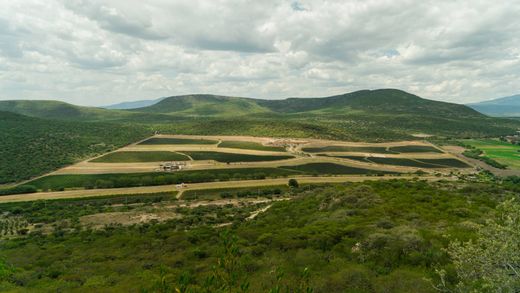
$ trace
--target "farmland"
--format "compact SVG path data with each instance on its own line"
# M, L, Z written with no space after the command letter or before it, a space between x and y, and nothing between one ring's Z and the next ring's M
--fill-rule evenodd
M520 145L514 145L510 143L492 139L484 139L480 140L474 139L472 140L460 140L465 144L471 145L472 146L483 151L484 153L483 155L492 159L511 168L516 169L520 169Z
M136 151L132 152L116 152L110 153L101 157L91 160L92 162L111 163L122 163L145 162L150 162L173 161L184 161L191 160L187 156L178 153L165 151L157 151L143 152Z
M113 152L60 169L50 174L26 183L27 188L20 188L20 192L14 189L12 193L20 193L26 190L48 191L81 190L120 188L137 188L149 186L165 186L184 183L220 182L246 180L262 180L278 178L314 176L389 176L415 174L420 171L427 175L442 174L449 176L450 172L471 173L472 169L465 162L426 143L417 141L382 143L357 143L311 139L295 139L262 137L220 136L157 135L137 143L131 144ZM167 172L161 168L164 162L184 162L177 172ZM4 194L10 190L3 190Z
M214 160L214 161L227 163L228 162L247 162L270 161L283 160L287 159L294 158L293 156L285 156L263 155L237 154L232 153L212 152L187 151L186 151L182 152L195 160Z

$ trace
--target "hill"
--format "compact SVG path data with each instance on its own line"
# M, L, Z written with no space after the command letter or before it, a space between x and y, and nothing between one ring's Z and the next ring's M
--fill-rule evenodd
M141 100L137 101L125 102L120 103L102 107L100 108L108 109L112 109L125 110L139 108L151 106L161 101L166 98L158 98L160 99L148 100Z
M189 95L168 97L156 104L146 107L133 109L132 111L151 113L171 114L185 116L213 116L220 117L233 116L250 115L260 113L268 113L270 110L259 105L257 100L245 98L201 94L199 95Z
M119 119L131 115L127 112L114 110L109 110L93 107L87 107L74 105L59 101L45 100L9 100L7 101L0 101L0 111L6 111L32 117L51 119L70 120L82 121L111 120Z
M97 123L49 120L25 116L13 113L0 111L0 184L18 181L31 178L83 159L115 149L145 137L150 133L147 129L141 126L106 123Z
M189 95L168 97L151 106L126 110L114 110L76 106L60 102L46 101L8 101L0 102L0 110L10 111L35 117L66 120L110 122L143 124L165 133L240 135L292 137L309 137L361 141L381 141L411 139L417 134L462 138L477 137L493 137L515 133L520 127L519 120L504 119L488 117L466 106L424 99L403 91L391 89L366 90L323 98L290 98L282 100L267 100L211 95Z
M501 117L520 117L520 95L512 95L514 96L505 97L482 102L476 103L468 104L468 106L478 111L487 115Z
M146 107L133 109L132 111L153 113L200 116L232 116L266 114L293 114L298 113L321 114L342 114L367 112L365 113L396 114L434 114L438 116L449 117L484 117L481 114L463 105L428 100L400 90L390 89L381 89L379 90L364 90L330 97L310 98L291 98L280 100L267 100L209 95L199 95L177 96L167 98L154 105Z

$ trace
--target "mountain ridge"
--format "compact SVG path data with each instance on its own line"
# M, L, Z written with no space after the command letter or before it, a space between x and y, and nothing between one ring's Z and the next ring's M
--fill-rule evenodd
M520 117L520 94L516 94L518 95L514 95L480 102L467 104L467 106L472 108L482 113L490 116L505 117Z

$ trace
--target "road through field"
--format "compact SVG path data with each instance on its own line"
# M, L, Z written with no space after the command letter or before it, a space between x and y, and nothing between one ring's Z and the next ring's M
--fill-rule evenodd
M183 191L194 190L233 188L264 186L271 186L287 184L289 178L277 178L275 179L253 180L230 181L199 183L189 184L182 188L177 188L177 185L148 186L123 188L103 189L75 190L52 192L44 192L14 195L0 196L0 203L61 199L89 197L132 194L145 194L178 191L177 197L181 198ZM301 183L326 183L359 182L369 180L409 179L415 178L415 176L335 176L321 177L299 176L292 176ZM447 177L424 176L419 179L434 181L442 179L447 179Z

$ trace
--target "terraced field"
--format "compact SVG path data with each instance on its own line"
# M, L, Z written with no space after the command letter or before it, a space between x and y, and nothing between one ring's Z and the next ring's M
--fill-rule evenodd
M270 146L266 146L259 143L254 142L240 141L222 141L217 147L226 148L247 149L252 150L267 151L282 152L286 152L285 148L281 147Z
M320 175L345 175L349 174L353 175L366 174L394 174L397 172L383 171L379 171L371 169L366 169L337 164L331 163L311 163L307 164L294 166L289 166L283 167L283 169L300 171L307 174Z
M141 151L120 151L116 152L110 153L101 157L91 160L91 162L112 163L123 163L146 162L176 161L187 161L191 159L187 156L179 153L167 151L149 151L145 152Z
M397 152L390 151L387 147L374 147L352 146L325 146L323 147L310 147L302 148L302 151L312 153L335 152L361 152L370 153L391 154L397 154Z
M273 161L290 159L295 157L287 155L285 156L265 155L260 155L238 154L233 153L211 152L187 151L183 151L183 153L189 156L195 160L213 160L219 162L227 163L232 162L258 162Z
M442 151L434 147L430 146L424 146L411 145L407 146L399 146L391 147L388 149L392 152L399 153L422 153L429 152L438 153L442 153Z
M216 144L219 142L218 141L202 139L190 139L182 138L160 137L154 137L139 143L142 145L165 145L176 144L197 145L209 145Z
M54 191L78 189L142 188L148 186L158 186L184 183L193 184L217 182L272 179L293 176L308 178L338 176L365 176L403 174L413 174L422 169L427 173L444 173L448 176L453 169L461 171L468 167L466 163L423 142L416 142L360 144L316 140L260 138L252 137L181 136L170 136L160 135L91 160L84 161L27 183L40 191ZM180 169L174 172L165 172L164 162L184 161ZM270 145L286 145L287 148ZM367 154L361 156L359 152Z

